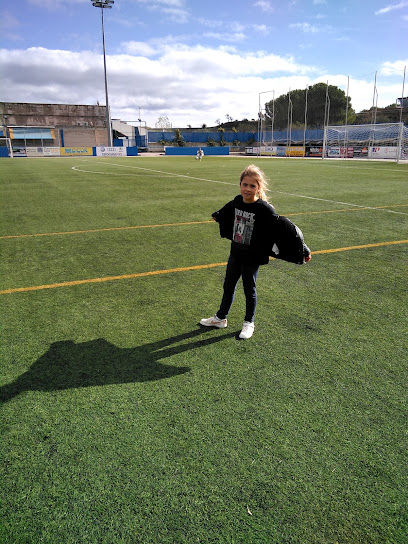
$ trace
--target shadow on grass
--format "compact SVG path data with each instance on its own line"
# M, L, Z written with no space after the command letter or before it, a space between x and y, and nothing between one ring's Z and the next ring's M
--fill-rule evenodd
M27 372L18 377L15 381L0 388L0 402L6 402L25 391L51 391L76 388L158 380L172 377L191 371L190 367L181 367L163 364L159 360L190 350L218 342L236 335L236 332L205 338L205 333L208 329L200 329L195 330L159 341L145 344L135 348L119 348L102 338L77 344L72 341L61 341L51 344L49 350L36 361ZM184 340L189 340L200 337L194 341L176 345Z

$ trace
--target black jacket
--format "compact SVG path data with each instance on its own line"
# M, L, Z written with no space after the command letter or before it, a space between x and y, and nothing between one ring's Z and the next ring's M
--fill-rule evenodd
M246 251L247 258L260 264L267 264L270 256L297 264L303 264L306 256L310 255L310 250L305 243L301 230L286 217L278 215L270 204L260 199L251 204L244 203L242 196L238 195L219 210L211 215L219 224L220 236L232 240L231 251L244 256ZM253 218L254 222L250 238L247 244L241 239L238 243L233 239L237 237L237 225L242 215Z

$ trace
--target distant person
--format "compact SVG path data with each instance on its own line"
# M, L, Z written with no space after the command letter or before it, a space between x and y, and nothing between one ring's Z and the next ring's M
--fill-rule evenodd
M240 194L218 211L212 214L213 219L219 223L221 236L231 240L231 248L226 270L221 303L219 309L213 317L201 319L200 324L204 326L212 326L218 328L227 328L227 317L233 302L238 281L242 277L243 286L246 302L246 308L243 326L239 338L248 339L254 334L254 320L257 302L256 282L260 265L268 264L270 255L300 264L307 262L311 259L310 249L305 245L301 231L286 218L278 216L272 205L268 203L266 194L267 184L264 173L255 165L250 165L243 170L240 176Z
M197 152L196 157L200 162L204 156L204 153L201 147L200 147Z

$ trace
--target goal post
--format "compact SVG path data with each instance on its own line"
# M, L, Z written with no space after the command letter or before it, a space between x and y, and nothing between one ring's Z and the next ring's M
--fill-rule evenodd
M9 157L13 158L13 153L12 146L10 138L6 137L0 137L0 157Z
M398 161L402 159L408 158L408 128L401 123L381 123L379 124L353 125L326 126L324 130L323 151L322 158L345 158L392 159Z

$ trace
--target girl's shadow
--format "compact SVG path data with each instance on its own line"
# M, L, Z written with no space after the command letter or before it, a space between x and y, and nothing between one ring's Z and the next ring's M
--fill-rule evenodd
M25 391L51 391L92 386L150 381L173 377L191 371L190 367L161 364L160 360L192 349L218 342L237 335L235 332L205 339L204 335L208 330L199 329L159 341L150 343L134 348L119 348L102 338L76 344L71 340L52 343L49 350L45 353L23 374L13 382L0 388L0 401L5 402ZM187 341L199 337L191 343ZM187 342L177 345L181 341Z

